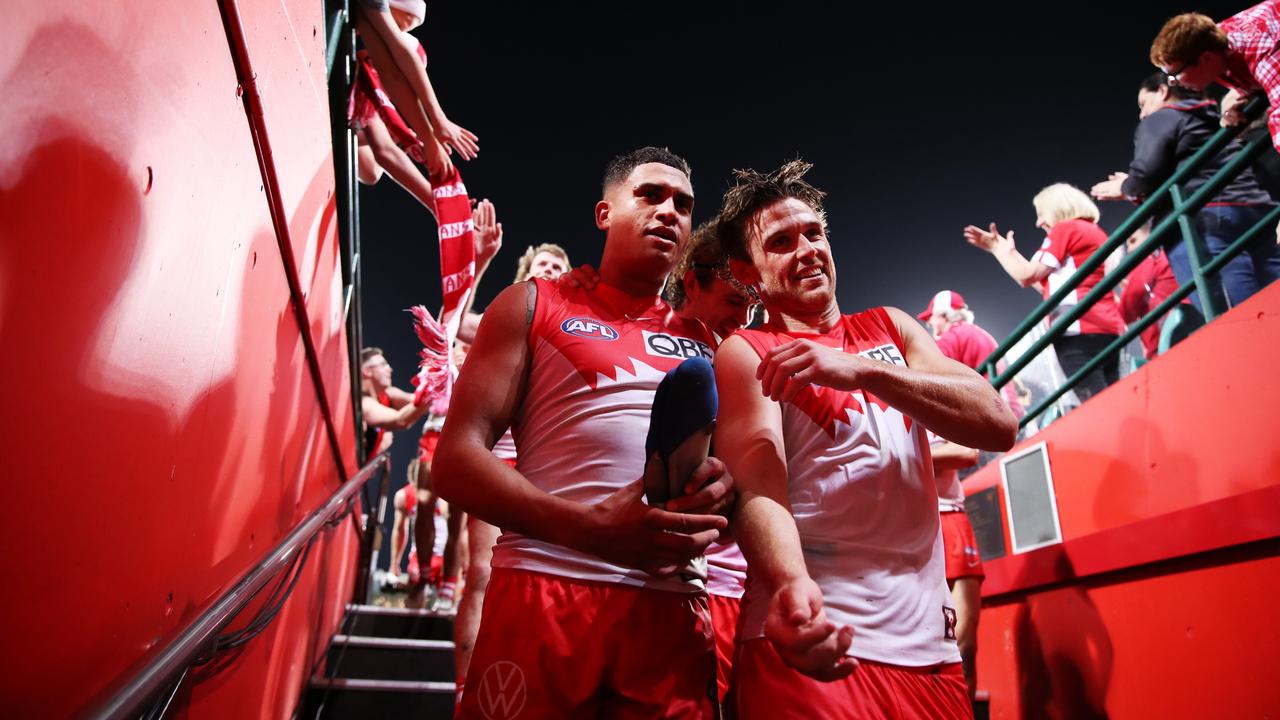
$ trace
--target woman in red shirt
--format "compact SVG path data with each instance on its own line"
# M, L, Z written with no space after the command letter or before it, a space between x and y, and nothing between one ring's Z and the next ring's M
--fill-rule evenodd
M1028 260L1015 247L1012 231L1005 236L999 234L995 222L986 230L973 226L965 227L964 234L969 243L991 253L1014 280L1024 287L1037 286L1047 299L1107 240L1107 233L1097 225L1100 214L1098 208L1086 194L1071 185L1059 183L1042 189L1033 200L1037 215L1037 227L1047 230L1047 236L1038 251ZM1119 336L1125 329L1114 294L1108 292L1082 316L1070 325L1066 331L1053 345L1064 373L1068 378ZM1074 389L1082 401L1116 381L1119 376L1119 358L1116 354L1084 377ZM1049 317L1051 323L1074 307L1104 276L1104 268L1100 265L1067 295Z

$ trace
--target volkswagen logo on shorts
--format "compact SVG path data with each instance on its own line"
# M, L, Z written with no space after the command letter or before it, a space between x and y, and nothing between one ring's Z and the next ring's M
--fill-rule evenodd
M561 331L577 337L611 341L616 340L619 336L618 332L610 326L600 321L585 317L571 317L561 323Z
M480 709L484 716L489 720L512 720L521 714L528 698L528 692L524 675L519 666L509 661L499 661L488 667L481 677L477 691Z

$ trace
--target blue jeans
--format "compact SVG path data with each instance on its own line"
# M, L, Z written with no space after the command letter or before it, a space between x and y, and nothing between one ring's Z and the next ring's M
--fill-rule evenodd
M1211 283L1213 293L1221 300L1224 289L1229 306L1234 307L1272 281L1280 278L1280 250L1273 231L1267 230L1220 270L1217 282ZM1195 225L1207 251L1206 263L1219 255L1222 251L1256 223L1270 210L1271 206L1216 206L1204 208L1195 215ZM1190 260L1184 243L1180 242L1168 251L1168 259L1180 286L1193 281ZM1191 297L1197 309L1201 309L1198 294L1193 293Z

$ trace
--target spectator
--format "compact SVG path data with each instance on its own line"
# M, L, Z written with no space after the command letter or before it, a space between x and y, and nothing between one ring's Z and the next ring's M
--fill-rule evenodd
M418 52L420 44L402 28L409 27L425 13L425 4L416 0L359 0L353 6L357 29L389 98L424 144L425 161L433 170L432 179L448 177L452 169L447 154L457 151L463 159L473 159L478 152L478 137L449 120L440 105Z
M405 123L385 93L378 73L369 59L367 51L362 50L357 55L357 74L352 86L348 110L348 123L356 132L358 143L357 163L358 177L362 183L372 185L379 181L384 171L409 192L434 214L434 202L431 185L414 164L413 159L423 162L432 161L427 170L438 176L442 176L446 156L439 152L427 156L425 146Z
M370 457L390 446L392 438L390 432L407 429L428 411L428 404L413 405L413 394L392 386L392 368L385 358L380 348L368 347L361 350L361 372L362 414L366 435L366 451Z
M1280 149L1280 58L1276 57L1277 42L1280 38L1280 1L1266 0L1216 25L1209 16L1198 13L1188 13L1175 16L1164 25L1154 40L1150 50L1150 61L1174 83L1202 92L1214 82L1239 91L1240 95L1232 106L1225 108L1227 123L1232 126L1243 123L1242 109L1254 94L1264 93L1269 101L1268 122L1274 146Z
M571 268L567 253L561 246L550 243L544 243L535 247L529 246L523 256L519 259L514 284L522 283L531 278L540 278L554 281ZM483 317L480 313L467 312L462 319L457 338L466 342L474 342L475 334ZM498 232L501 236L501 223L497 223Z
M946 355L976 370L999 345L989 333L974 323L974 315L958 292L943 290L935 294L926 308L916 316L928 325L939 348Z
M966 513L960 471L978 465L980 451L948 441L930 431L928 435L937 489L945 556L945 573L957 614L956 635L966 681L971 698L976 690L976 664L977 632L981 607L980 586L985 576L971 523ZM974 323L975 317L959 293L944 289L936 293L925 310L916 316L930 327L939 350L945 356L976 370L996 349L999 345L990 334ZM1006 402L1016 417L1022 416L1022 400L1017 390L1020 385L1016 380L1005 385L1003 392Z
M1097 224L1100 214L1095 204L1082 191L1068 184L1059 183L1042 189L1032 201L1038 215L1036 226L1047 230L1047 238L1029 261L1017 249L1011 232L1006 236L1000 235L994 222L985 230L972 225L965 228L964 235L969 243L991 253L1015 282L1024 287L1039 286L1045 299L1057 290L1107 240L1107 235ZM1063 371L1069 378L1122 333L1124 328L1114 295L1108 292L1072 324L1053 344ZM1119 379L1119 355L1113 355L1081 379L1074 389L1082 402ZM1100 266L1065 297L1049 316L1051 322L1069 311L1103 278L1104 269Z
M1273 201L1280 201L1280 153L1273 145L1269 145L1258 157L1251 167L1259 185L1269 194ZM1260 116L1246 126L1237 137L1242 145L1248 145L1261 135L1268 135L1266 116ZM1240 91L1231 88L1220 102L1220 107L1227 108L1235 106L1240 99ZM1225 116L1221 120L1222 127L1230 127Z
M1108 180L1095 185L1090 192L1101 200L1141 200L1151 194L1197 152L1220 127L1218 105L1197 92L1169 83L1159 72L1143 81L1138 94L1141 120L1135 133L1135 152L1128 173L1113 173ZM1265 216L1272 206L1271 198L1258 184L1252 171L1247 167L1194 215L1194 223L1208 254L1205 262L1217 255ZM1235 306L1280 274L1280 251L1270 234L1260 238L1249 250L1230 260L1210 286L1220 305L1226 300ZM1166 237L1167 260L1180 285L1193 281L1189 251L1179 232L1171 231ZM1186 197L1195 192L1242 149L1238 141L1233 141L1183 185ZM1198 295L1192 301L1199 308Z
M1134 268L1123 282L1120 297L1120 308L1123 321L1131 324L1139 320L1178 289L1179 283L1162 249L1157 249ZM1179 342L1203 324L1203 317L1187 299L1178 308L1178 323L1173 342ZM1157 355L1162 327L1175 313L1170 312L1143 331L1140 337L1145 359L1149 361ZM1131 251L1143 242L1150 233L1149 223L1127 239L1127 247Z

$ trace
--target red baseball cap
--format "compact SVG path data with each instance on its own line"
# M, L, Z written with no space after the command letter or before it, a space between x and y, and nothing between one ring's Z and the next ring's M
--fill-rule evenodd
M935 294L927 307L916 317L922 321L926 321L933 315L966 308L967 304L959 293L949 290L943 290Z

